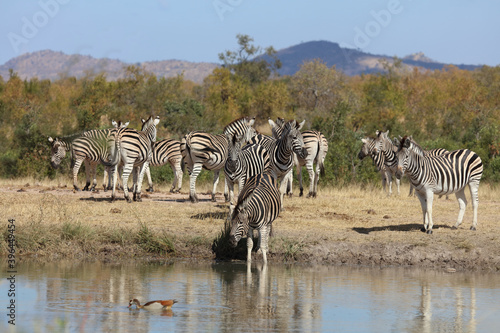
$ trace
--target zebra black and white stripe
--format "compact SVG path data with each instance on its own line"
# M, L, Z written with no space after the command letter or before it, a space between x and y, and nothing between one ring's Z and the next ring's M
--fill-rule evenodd
M309 175L310 183L308 197L316 197L320 172L324 174L324 162L328 149L328 142L325 136L321 132L309 130L301 132L304 142L304 146L307 151L307 158L302 158L294 153L294 164L297 170L297 176L299 183L300 192L299 196L303 196L302 166L305 166ZM283 118L278 118L274 124L270 121L274 139L278 138L281 134L285 122ZM288 192L290 196L293 194L291 174L288 179ZM316 169L314 169L314 164L316 164Z
M224 167L224 171L228 187L229 195L227 199L230 203L230 214L231 216L234 206L234 184L238 182L238 187L240 192L248 178L266 172L270 172L270 158L268 152L263 146L256 144L250 144L242 147L244 144L242 135L233 135L228 137L228 157Z
M385 158L383 152L379 152L375 154L373 150L375 143L375 139L368 137L361 139L363 144L359 153L358 154L358 159L363 160L366 156L370 156L372 159L374 164L381 175L383 191L387 192L386 187L387 181L389 184L389 189L388 196L392 195L392 184L393 174L389 168L385 164ZM396 179L398 194L400 193L400 180Z
M215 201L216 188L219 180L219 171L223 169L227 159L228 149L228 135L242 135L244 142L248 142L256 133L252 126L255 121L255 117L245 117L236 120L227 125L224 130L224 134L220 134L216 135L199 131L194 131L185 135L181 142L181 153L187 166L190 177L190 195L189 197L192 202L198 202L198 198L196 194L196 179L203 168L213 171L214 175L212 195L212 201ZM227 195L227 186L225 186L225 195Z
M86 184L83 190L94 190L97 184L96 175L97 165L101 159L108 159L108 152L107 142L116 130L117 127L124 127L128 125L128 122L124 124L113 121L114 129L92 130L64 138L59 138L53 139L49 136L49 141L52 145L51 156L51 164L53 168L58 168L62 160L65 156L67 152L71 152L72 163L71 167L73 171L73 185L75 190L79 191L77 176L82 163L85 163L86 179ZM108 178L105 173L104 178L104 184ZM89 188L92 177L93 185Z
M265 173L250 177L239 194L238 201L231 217L231 229L229 237L230 246L236 247L243 235L247 234L247 262L251 262L251 253L253 246L253 230L258 230L259 234L259 248L262 250L264 263L267 263L268 240L272 223L279 215L281 208L280 193L276 178L269 173Z
M174 179L170 191L172 193L176 193L180 192L182 185L183 170L182 157L180 149L181 144L180 141L172 139L166 139L155 142L153 145L153 150L151 159L148 166L145 171L148 181L149 187L146 191L153 192L153 184L150 173L150 166L162 166L169 163L174 173Z
M456 150L448 153L437 156L426 156L422 153L423 149L407 137L403 137L400 143L397 154L398 158L398 169L396 176L400 178L405 173L414 187L421 204L423 215L424 228L421 230L431 234L433 226L432 211L433 194L448 194L455 193L457 199L459 203L459 212L457 221L453 228L457 228L462 222L467 202L464 190L467 184L470 191L473 209L473 218L471 230L476 230L477 226L478 192L479 185L483 170L483 165L480 157L472 151L467 149Z
M283 202L283 197L286 192L288 183L287 180L291 172L293 165L293 153L295 153L302 158L307 158L307 151L304 146L303 138L300 130L304 124L305 120L298 124L294 119L285 123L278 139L275 139L261 134L257 135L250 140L249 143L254 144L258 144L265 147L269 154L271 162L271 173L276 179L281 180L280 188L281 196L281 202ZM270 125L273 120L269 120Z
M105 166L114 166L113 179L113 187L111 199L113 201L116 199L115 194L117 175L117 168L119 163L123 163L123 167L122 180L125 199L129 202L132 201L129 196L127 183L130 175L135 166L136 170L133 175L134 181L133 200L136 201L142 201L141 196L141 189L144 172L152 156L153 144L156 140L156 126L159 122L159 117L150 116L147 120L142 120L143 123L141 132L130 128L122 128L117 131L114 137L114 140L110 147L111 161L108 162L103 159L101 161Z

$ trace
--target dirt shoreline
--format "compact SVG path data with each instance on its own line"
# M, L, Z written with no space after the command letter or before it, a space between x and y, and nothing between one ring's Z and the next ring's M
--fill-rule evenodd
M463 223L458 230L452 230L458 211L456 200L434 200L434 235L420 233L421 212L418 200L401 195L388 198L378 190L343 190L329 189L321 192L318 198L310 199L295 197L285 199L285 209L273 225L275 234L270 243L269 261L337 265L356 265L380 267L394 266L427 268L449 271L500 271L500 225L497 221L500 205L495 192L487 195L481 200L478 231L469 230L472 211L468 206ZM27 237L26 248L19 248L17 255L28 260L49 261L68 259L116 262L133 259L146 260L185 260L208 261L217 260L212 248L214 239L219 235L224 224L227 208L221 193L217 193L217 202L210 202L208 194L199 194L200 202L194 205L187 200L188 193L172 194L162 189L152 194L145 194L142 202L128 204L121 196L116 202L110 203L110 192L76 192L64 186L24 185L0 185L3 201L0 213L4 226L1 254L4 258L7 254L6 227L8 219L15 218L18 238ZM169 247L161 253L148 252L134 240L142 225L153 235L165 235ZM46 229L52 233L46 240L29 240L27 232L35 227L40 228L39 235ZM238 260L245 260L245 240L240 242ZM82 228L82 235L67 234L72 226ZM254 254L254 260L260 261L262 256ZM116 237L125 238L117 242ZM42 245L30 247L38 242Z

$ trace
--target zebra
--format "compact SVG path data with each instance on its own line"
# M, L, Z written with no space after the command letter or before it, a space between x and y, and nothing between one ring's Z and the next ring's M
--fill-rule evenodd
M438 156L449 152L449 151L443 148L433 148L435 149L426 150L422 150L421 153L426 156ZM403 137L399 136L399 141L395 136L393 139L393 144L397 147L398 147L400 142L402 138ZM417 194L414 194L414 188L412 184L410 182L410 186L409 195L407 195L411 197ZM412 136L407 137L409 138L412 143L414 142ZM419 146L415 146L415 149L419 149ZM449 198L447 193L446 198L447 201ZM439 198L443 197L439 194Z
M398 160L398 169L395 177L400 177L405 173L414 187L421 204L423 215L424 226L421 230L432 235L433 220L432 219L432 204L434 194L448 194L455 193L457 199L459 203L459 212L457 221L453 228L454 229L458 228L462 222L467 202L464 190L466 185L468 184L471 195L473 210L473 218L471 230L476 230L477 226L478 190L483 171L483 165L480 157L472 151L467 149L456 150L448 153L437 156L426 156L422 153L423 149L417 144L405 136L401 141L397 152Z
M231 228L229 236L229 242L232 247L236 247L243 234L247 234L247 262L251 263L251 253L253 246L253 229L259 230L259 236L258 247L262 250L264 263L267 263L268 239L272 223L278 216L282 207L280 199L280 192L278 188L277 179L268 172L263 174L258 174L249 178L239 194L238 201L231 217Z
M219 172L224 166L227 159L228 149L228 135L242 135L244 142L248 142L256 133L252 126L255 124L255 117L243 117L232 122L224 128L223 134L214 135L209 133L198 131L193 131L185 135L181 142L181 153L187 166L190 177L190 192L189 199L194 203L198 202L195 185L197 177L203 168L214 172L212 196L212 201L215 201L216 188L219 180ZM225 186L225 196L227 196L227 186Z
M77 176L82 163L85 163L86 177L86 184L82 191L94 191L97 183L95 176L98 162L103 158L107 158L107 146L106 142L118 127L126 127L128 123L117 122L112 121L114 128L110 129L96 130L92 130L79 134L74 135L64 138L55 138L49 137L48 140L52 145L51 154L51 166L58 169L62 160L65 156L67 152L71 152L72 157L73 181L73 186L76 191L80 191L77 180ZM89 189L91 176L93 180L93 185ZM105 169L104 183L106 183L107 174Z
M243 135L233 134L235 135L228 135L228 157L224 167L224 172L229 193L229 197L227 199L230 204L230 212L229 216L231 216L234 206L234 184L238 182L238 187L240 192L243 187L247 179L255 175L266 172L270 172L270 158L268 152L263 146L256 144L250 144L243 147Z
M302 158L294 153L294 164L297 170L297 177L299 181L300 192L299 196L303 196L302 167L305 166L309 175L310 183L308 197L316 197L320 172L324 176L324 162L328 149L328 142L325 136L319 131L308 130L302 132L304 146L308 153L306 158ZM272 127L274 138L279 138L280 135L285 122L283 118L277 118L277 120L274 124L270 121ZM292 188L292 177L290 174L288 187L290 197L293 193ZM314 171L314 164L316 164L316 168Z
M304 146L303 138L300 130L304 124L305 120L298 124L295 119L285 123L282 127L282 131L278 139L277 139L259 134L253 137L249 142L251 144L258 144L264 146L270 155L271 163L271 172L272 176L281 181L280 187L281 197L281 203L283 203L283 198L287 188L289 176L293 166L293 152L297 154L300 158L307 158L307 151ZM270 125L273 121L269 120ZM271 125L272 128L277 126Z
M134 180L133 201L142 201L141 196L141 189L144 172L147 167L152 154L153 144L156 140L156 126L160 121L159 117L150 116L147 120L142 119L142 127L141 131L128 128L122 128L117 131L114 136L114 142L111 143L110 148L111 161L100 160L106 166L110 166L114 167L113 176L113 185L111 201L115 200L115 194L117 175L117 167L120 162L123 163L122 182L123 184L124 196L127 202L132 202L128 193L128 186L126 186L130 174L135 167L137 167L133 175Z
M183 169L182 156L180 150L180 141L172 139L165 139L153 143L153 148L151 160L145 171L148 180L149 188L145 191L153 192L153 185L150 173L150 166L162 166L169 163L174 173L174 178L173 183L170 189L171 194L180 192L182 185Z
M373 150L375 139L369 137L361 138L363 145L360 150L358 154L358 159L362 160L367 156L371 157L378 171L380 172L382 180L382 185L384 192L387 192L386 187L386 183L389 182L389 190L388 195L391 196L392 194L392 184L393 174L389 168L385 164L385 158L382 152L375 154ZM398 196L400 193L400 181L396 178L396 183L398 191Z

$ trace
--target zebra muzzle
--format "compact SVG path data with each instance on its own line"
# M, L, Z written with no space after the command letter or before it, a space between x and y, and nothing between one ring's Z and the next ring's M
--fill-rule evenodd
M402 177L404 173L401 167L397 167L399 168L397 169L395 174L397 179L400 180Z

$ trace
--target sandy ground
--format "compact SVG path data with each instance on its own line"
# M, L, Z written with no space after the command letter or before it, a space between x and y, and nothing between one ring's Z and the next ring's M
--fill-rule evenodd
M452 230L458 214L458 204L453 194L449 200L435 198L433 210L434 222L434 233L430 235L421 232L422 221L419 199L407 197L407 189L403 187L400 195L386 196L381 189L321 189L316 199L295 196L285 199L284 210L273 224L275 233L270 243L269 261L286 261L373 266L414 266L445 270L451 272L463 270L500 271L500 198L497 191L483 184L483 197L480 188L479 223L477 231L471 231L472 209L468 204L463 224L456 230ZM143 194L143 202L126 203L120 191L116 202L110 202L110 191L75 192L67 185L45 186L41 184L5 184L0 186L0 192L3 198L0 218L6 223L9 218L15 218L19 229L35 220L43 224L60 223L65 219L94 226L135 227L140 223L146 223L150 229L175 235L176 257L210 260L215 258L210 245L222 229L228 208L221 193L217 193L216 202L212 202L206 191L209 187L199 186L199 203L189 203L187 190L177 194L169 193L167 187L151 194ZM122 248L110 246L109 251L127 251ZM32 255L49 256L46 252ZM258 253L254 260L262 260Z

